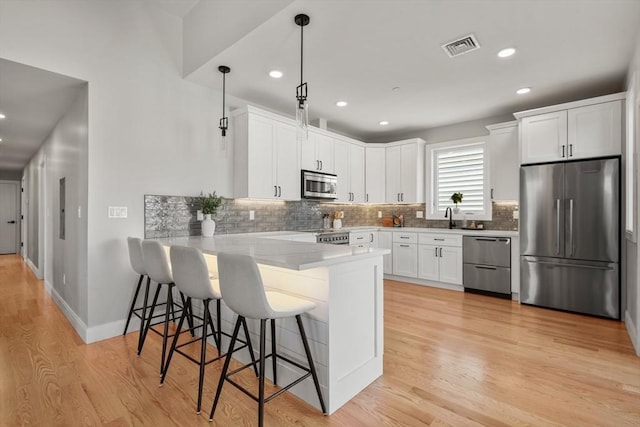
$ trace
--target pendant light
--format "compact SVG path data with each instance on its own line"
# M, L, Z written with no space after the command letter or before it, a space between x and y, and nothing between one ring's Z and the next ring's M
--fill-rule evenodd
M295 16L294 21L301 28L300 59L300 85L297 86L296 91L297 106L296 109L297 135L298 140L308 140L308 127L309 123L308 116L307 91L307 84L303 78L303 30L304 26L308 25L310 20L309 16L305 14L299 14Z
M222 65L217 68L223 74L222 107L222 117L219 122L219 128L222 134L221 145L222 150L227 150L227 135L226 135L228 127L228 118L226 115L225 105L226 97L226 74L230 72L230 67Z

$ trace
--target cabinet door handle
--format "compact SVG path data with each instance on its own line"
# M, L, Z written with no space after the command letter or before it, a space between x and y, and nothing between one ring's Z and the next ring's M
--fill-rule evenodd
M8 224L14 224L17 222L14 220L10 220L12 221L7 221Z
M442 248L439 248L440 252L440 257L442 257Z
M274 197L277 197L278 193L277 186L274 185Z
M491 193L489 194L491 194L490 198L493 199L494 199L494 190L495 189L491 188Z
M565 145L562 145L562 156L564 159L565 155Z
M320 164L319 160L316 160L316 170L320 170Z
M320 170L323 170L323 161L322 160L318 161L320 162Z
M368 202L369 201L369 197L368 192L365 197L365 201Z
M433 238L434 241L443 241L446 239L442 238Z
M401 201L404 201L404 193L401 193Z
M438 249L436 246L435 251L435 257L438 257Z
M400 193L397 193L397 201L400 201Z
M574 144L569 144L569 157L572 157L573 156L572 149L572 145Z
M278 197L281 197L281 186L278 186Z
M373 233L370 233L370 242L372 243L374 240Z
M398 246L403 247L409 248L411 246L409 245L404 245L402 244Z
M411 237L407 236L400 236L401 239L408 239Z

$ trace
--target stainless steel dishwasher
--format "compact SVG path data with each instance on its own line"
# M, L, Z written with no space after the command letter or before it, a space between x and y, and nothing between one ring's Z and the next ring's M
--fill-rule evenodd
M463 236L463 285L466 290L477 291L507 298L511 298L511 239L507 237L473 236Z

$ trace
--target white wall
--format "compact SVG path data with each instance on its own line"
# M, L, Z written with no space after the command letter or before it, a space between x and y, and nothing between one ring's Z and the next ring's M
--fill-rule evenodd
M20 181L22 177L22 171L18 170L17 171L11 170L0 170L0 180Z
M87 281L78 285L87 291L86 340L91 341L114 335L123 325L135 278L129 265L125 239L129 235L143 236L143 194L197 195L202 191L217 190L220 195L230 196L232 188L230 174L231 154L223 155L219 149L218 117L221 101L220 93L183 80L180 75L177 46L181 46L181 23L179 19L148 7L146 2L78 1L59 0L54 2L0 1L0 57L88 81L88 124ZM107 206L128 206L128 219L107 219Z
M638 250L638 242L628 239L623 243L623 247L626 251L626 296L627 302L624 316L627 328L637 354L640 356L640 253ZM635 106L627 105L627 108L635 108L634 142L635 150L635 171L634 175L635 189L635 199L626 203L635 203L635 215L640 218L640 213L638 209L638 185L640 184L638 176L640 143L640 31L637 37L636 47L635 52L628 71L628 84L631 79L633 74L635 74L636 85L634 89L636 104ZM640 220L635 223L640 226ZM635 234L640 236L637 229ZM625 161L631 161L627 157Z

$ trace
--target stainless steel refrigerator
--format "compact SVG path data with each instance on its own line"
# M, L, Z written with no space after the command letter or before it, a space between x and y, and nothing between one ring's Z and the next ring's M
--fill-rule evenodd
M620 315L620 198L619 158L611 158L572 162L525 166L520 168L520 203L521 303L534 305L618 319Z

